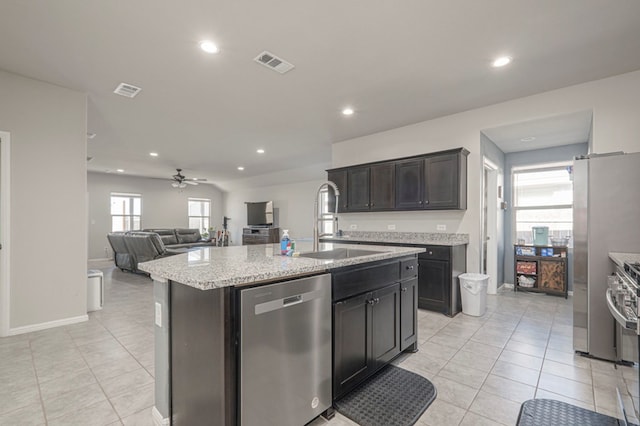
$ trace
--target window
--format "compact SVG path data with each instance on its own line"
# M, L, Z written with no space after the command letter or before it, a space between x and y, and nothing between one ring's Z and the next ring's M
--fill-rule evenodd
M513 174L514 214L515 230L515 242L529 244L533 243L532 227L545 226L549 228L549 238L562 238L571 236L573 225L573 188L571 176L571 164L556 164L531 168L522 168L514 169Z
M329 211L329 191L326 187L321 190L320 195L319 215L320 221L318 225L318 231L320 235L325 234L334 234L334 213Z
M142 199L140 194L111 193L111 204L112 232L128 231L141 229L141 207Z
M189 198L188 201L188 216L189 228L195 229L199 229L201 232L208 231L210 224L210 206L211 202L209 199Z

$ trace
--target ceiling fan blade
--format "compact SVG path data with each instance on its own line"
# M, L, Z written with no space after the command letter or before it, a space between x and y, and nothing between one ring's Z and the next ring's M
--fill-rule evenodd
M182 181L186 184L193 185L198 185L198 183L196 182L191 181L187 180Z

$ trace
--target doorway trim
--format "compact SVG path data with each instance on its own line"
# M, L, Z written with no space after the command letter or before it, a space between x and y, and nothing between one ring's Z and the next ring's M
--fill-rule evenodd
M488 294L496 294L499 286L497 282L498 278L498 231L497 227L498 205L498 166L491 161L490 159L483 155L482 160L482 177L480 223L481 234L480 257L480 272L489 275ZM484 246L485 240L487 244L486 265L485 270L485 253Z
M10 134L0 130L0 228L2 232L0 235L0 243L2 246L0 257L0 336L8 336L10 329L10 187Z

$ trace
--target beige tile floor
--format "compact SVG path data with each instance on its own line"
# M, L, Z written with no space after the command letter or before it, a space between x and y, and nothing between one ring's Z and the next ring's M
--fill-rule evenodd
M395 363L430 379L438 389L438 398L419 420L418 425L514 425L521 402L534 397L557 399L607 414L615 414L615 386L628 389L627 405L638 404L638 368L616 367L612 364L575 356L572 351L571 300L549 296L503 291L496 296L489 296L487 313L479 318L459 315L452 319L427 311L419 311L419 353L401 356ZM123 273L107 264L91 264L105 272L105 309L90 314L88 322L23 335L0 339L0 425L153 425L150 412L153 404L153 307L152 282L146 277ZM313 425L355 425L338 414L332 421L316 420Z

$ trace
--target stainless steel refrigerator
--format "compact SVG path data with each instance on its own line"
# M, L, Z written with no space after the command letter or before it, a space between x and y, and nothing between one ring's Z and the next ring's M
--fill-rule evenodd
M592 155L574 161L573 172L574 195L573 218L574 233L573 328L574 350L607 360L616 360L616 352L614 346L614 320L606 305L607 276L614 272L615 266L608 256L609 252L625 252L640 253L640 153L628 154L618 154Z

